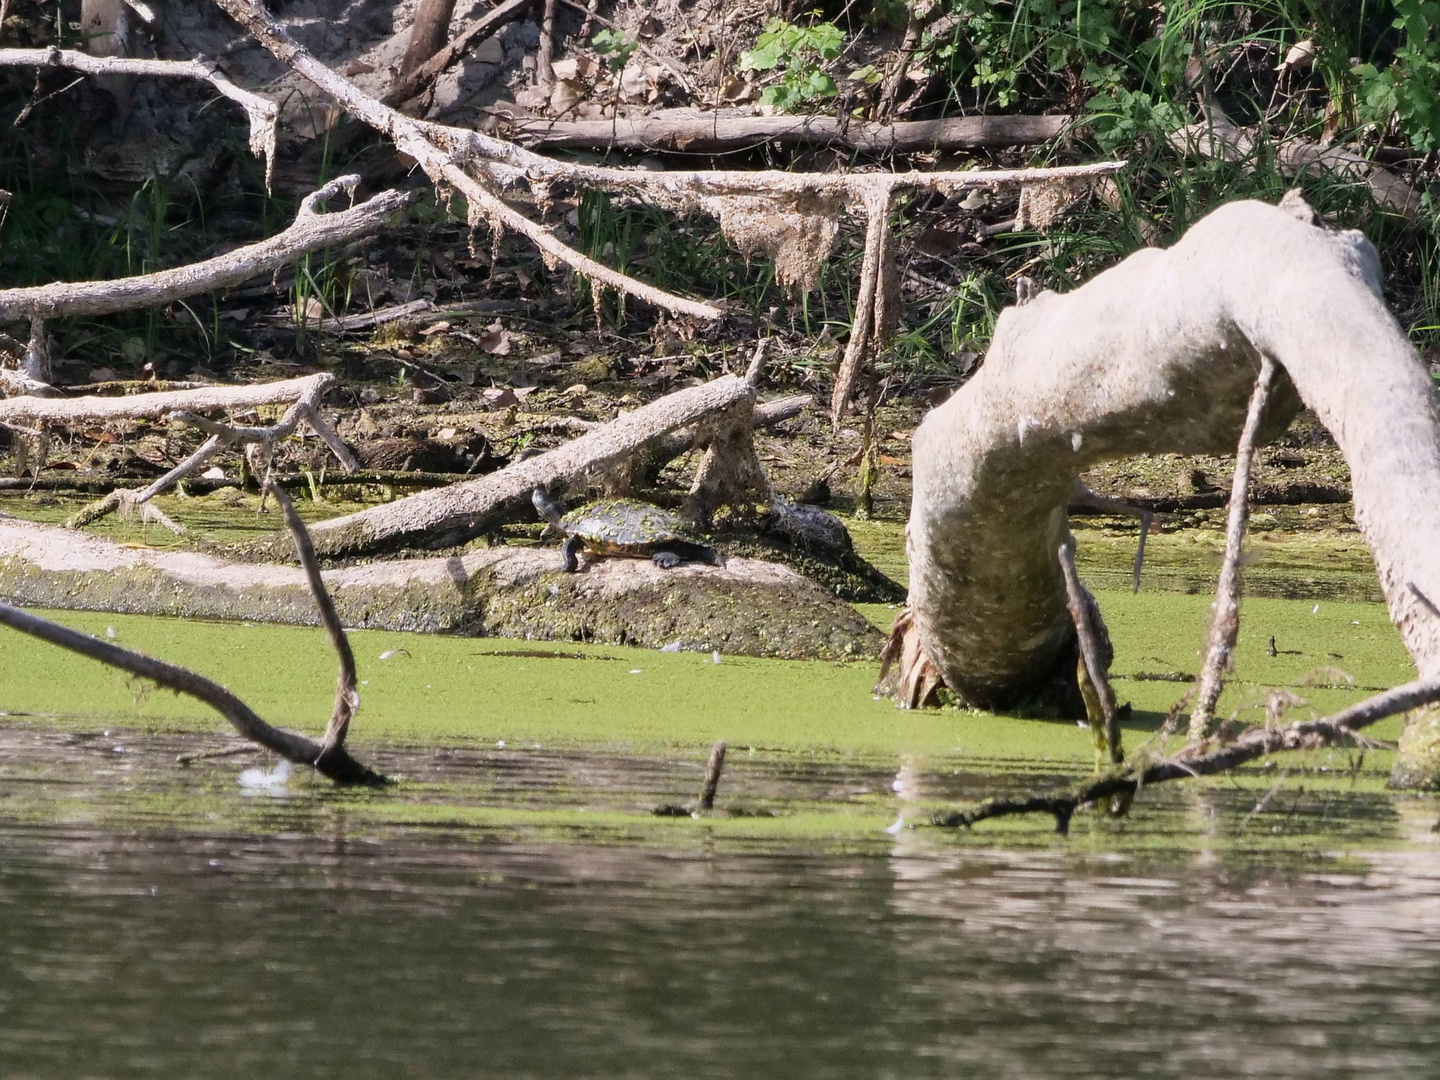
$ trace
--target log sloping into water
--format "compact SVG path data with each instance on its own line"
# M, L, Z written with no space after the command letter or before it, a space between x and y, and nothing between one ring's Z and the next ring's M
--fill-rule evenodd
M1262 357L1271 357L1280 369L1260 437L1278 435L1302 404L1309 406L1335 437L1352 471L1356 519L1374 555L1389 611L1423 679L1440 677L1440 621L1422 600L1440 595L1440 415L1435 390L1403 331L1384 304L1377 254L1361 233L1317 229L1307 207L1281 208L1239 201L1211 213L1170 250L1143 250L1066 296L1048 292L1001 315L986 363L970 382L928 417L914 436L914 500L908 538L913 618L924 650L952 689L974 705L999 706L1048 681L1068 655L1073 634L1054 553L1066 534L1066 503L1076 476L1102 461L1139 453L1230 453L1236 444ZM1405 731L1393 781L1431 784L1440 778L1440 711L1413 716Z
M875 656L881 634L849 606L790 569L760 560L733 558L722 568L689 564L666 571L645 560L618 558L590 560L578 574L562 573L556 548L501 547L445 558L398 560L327 570L322 577L345 627L597 642L657 647L679 641L683 648L745 655L834 658ZM0 597L23 606L316 625L319 618L305 573L299 566L240 563L194 552L128 547L85 533L13 519L0 519Z

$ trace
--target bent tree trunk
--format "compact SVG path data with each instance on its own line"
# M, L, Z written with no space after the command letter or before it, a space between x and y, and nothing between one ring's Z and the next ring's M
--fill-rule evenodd
M984 366L960 392L929 415L914 436L914 496L908 541L914 621L923 650L962 699L981 707L1001 707L1074 668L1073 635L1055 551L1066 535L1066 505L1075 477L1101 461L1139 453L1228 453L1235 446L1262 357L1270 357L1281 369L1261 437L1278 435L1303 402L1335 436L1352 472L1356 520L1373 552L1389 611L1423 679L1440 676L1440 547L1440 414L1434 389L1407 338L1383 303L1377 255L1362 234L1317 229L1303 203L1294 212L1255 202L1236 202L1209 214L1170 250L1142 250L1070 294L1043 293L1028 305L1003 312ZM1440 785L1440 709L1410 715L1391 782L1403 786Z

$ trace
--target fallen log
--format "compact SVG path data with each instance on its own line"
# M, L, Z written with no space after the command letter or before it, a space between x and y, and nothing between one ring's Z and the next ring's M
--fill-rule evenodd
M944 405L931 412L914 436L914 497L908 535L912 610L923 653L963 701L992 708L1015 702L1049 681L1071 653L1074 630L1065 611L1063 583L1053 554L1065 535L1065 509L1077 475L1105 460L1136 453L1227 453L1237 443L1255 378L1265 356L1277 363L1276 384L1258 436L1262 442L1281 432L1303 402L1330 429L1351 469L1356 519L1372 551L1392 618L1423 679L1440 677L1440 621L1416 596L1440 596L1440 562L1433 555L1440 532L1440 402L1407 337L1384 304L1377 253L1361 233L1317 229L1308 206L1288 195L1280 209L1255 202L1229 203L1196 224L1172 250L1143 250L1066 296L1048 292L1002 314L984 367ZM1391 782L1412 785L1440 782L1440 710L1426 710L1407 722Z
M825 116L763 116L673 108L642 115L599 120L554 120L513 116L507 124L511 136L521 145L534 148L620 149L641 152L665 151L706 154L730 152L769 143L833 146L879 155L1038 144L1056 139L1083 119L1068 115L976 116L877 124Z
M315 524L311 529L316 548L322 555L359 554L408 546L432 548L451 547L490 531L527 508L534 488L572 484L589 475L602 473L668 433L743 403L753 411L753 391L743 378L728 375L706 384L682 390L642 407L553 450L468 482L419 493L397 501Z
M92 424L123 420L159 419L179 410L197 413L250 408L268 405L290 405L327 387L334 382L334 377L326 372L299 378L251 385L217 385L194 389L115 397L46 398L24 396L0 400L0 424L46 424L65 426L80 423Z
M617 558L583 561L580 573L564 573L555 548L497 547L453 557L399 560L325 570L321 576L343 625L356 628L626 644L657 648L679 640L685 649L788 658L865 658L877 654L880 634L853 609L820 586L785 567L755 559L731 558L723 568L688 564L666 571L646 560ZM197 552L125 546L97 536L10 518L0 518L0 597L26 606L167 616L317 625L319 618L305 572L300 566L235 562Z

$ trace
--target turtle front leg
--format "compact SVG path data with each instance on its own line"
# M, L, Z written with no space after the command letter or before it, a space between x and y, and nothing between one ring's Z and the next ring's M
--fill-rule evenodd
M562 568L565 572L574 573L578 571L578 554L583 546L583 539L578 536L571 536L566 539L561 548Z
M671 550L661 549L654 553L651 561L660 568L668 570L680 565L684 560L681 556Z

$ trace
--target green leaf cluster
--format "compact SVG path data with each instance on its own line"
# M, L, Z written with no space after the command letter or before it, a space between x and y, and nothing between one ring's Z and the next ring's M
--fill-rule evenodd
M762 91L761 103L782 111L791 111L810 102L834 97L839 90L834 78L822 69L822 65L839 57L844 44L845 33L832 23L822 22L802 26L772 17L757 40L755 48L743 54L739 62L739 70L770 71L781 69L782 78Z
M1383 69L1372 63L1357 65L1352 71L1359 81L1358 104L1361 118L1384 125L1397 118L1403 132L1415 148L1427 152L1440 148L1440 31L1440 0L1392 0L1397 16L1392 25L1404 34L1404 42L1395 50L1393 63Z

